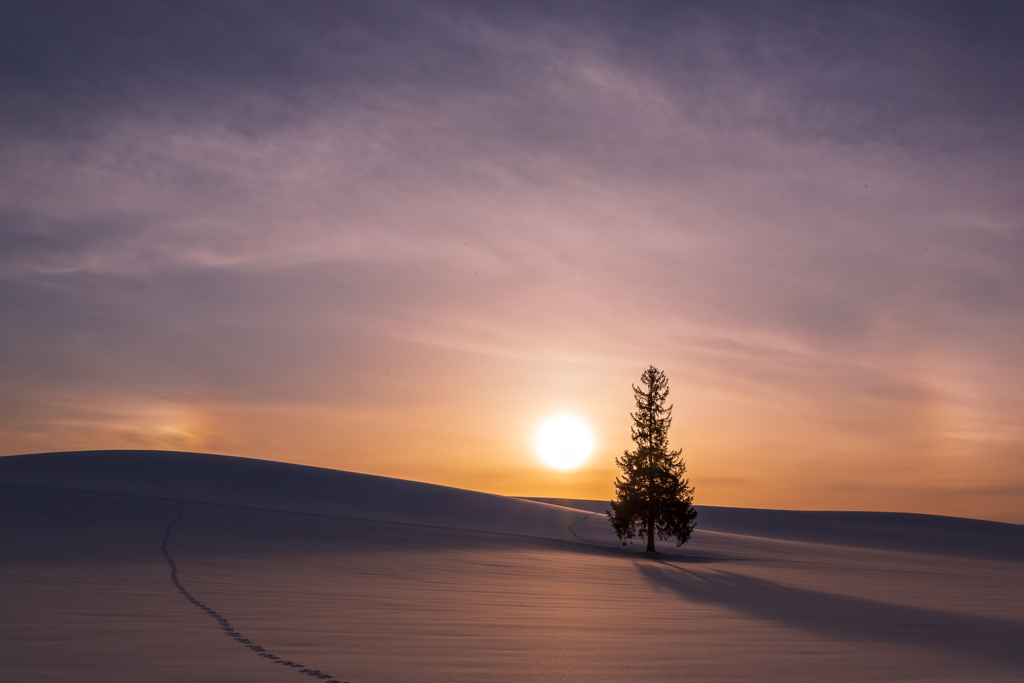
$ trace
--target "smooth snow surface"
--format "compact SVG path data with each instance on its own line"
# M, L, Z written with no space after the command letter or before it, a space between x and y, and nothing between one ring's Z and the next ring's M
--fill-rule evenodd
M1024 680L1024 527L918 515L814 513L703 508L693 540L680 550L662 542L658 556L646 557L640 544L622 547L593 501L536 502L391 479L270 462L199 454L120 451L0 457L0 679L15 681L407 681ZM170 558L181 588L172 582Z

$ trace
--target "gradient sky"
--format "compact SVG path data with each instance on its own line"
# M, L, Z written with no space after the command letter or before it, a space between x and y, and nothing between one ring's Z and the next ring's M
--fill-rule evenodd
M633 383L650 363L668 373L675 410L672 445L683 449L699 505L914 511L1024 522L1024 4L1017 2L338 2L57 2L6 0L0 17L0 454L96 448L169 448L258 457L406 478L507 494L607 498L613 494L614 457L628 446ZM532 452L532 435L545 416L570 411L592 424L599 447L587 467L567 474L546 469Z

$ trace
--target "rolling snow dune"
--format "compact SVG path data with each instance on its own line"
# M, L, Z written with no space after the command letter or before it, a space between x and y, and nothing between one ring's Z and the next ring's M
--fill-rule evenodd
M945 555L1024 561L1024 526L999 522L910 513L797 511L723 507L698 505L698 526L701 530L827 544L940 554ZM611 507L608 501L553 498L523 498L529 500L602 514Z
M582 516L565 508L523 502L518 499L403 480L261 460L190 453L167 453L156 451L91 451L0 457L0 481L7 485L33 486L173 499L179 496L187 501L363 519L428 524L448 527L542 536L549 533L558 538L573 538L567 527Z
M530 501L392 479L249 459L186 453L124 451L46 454L0 457L0 679L16 681L369 681L1016 680L1024 676L1024 570L1019 553L1021 527L919 516L810 513L702 508L699 529L683 549L663 543L653 558L618 542L604 517L583 501ZM945 529L947 542L936 546L933 535Z

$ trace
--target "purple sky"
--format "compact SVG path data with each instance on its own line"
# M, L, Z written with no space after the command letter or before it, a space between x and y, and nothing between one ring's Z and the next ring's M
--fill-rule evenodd
M630 385L650 363L669 374L676 410L672 445L683 448L699 503L764 507L909 510L1024 522L1024 43L1024 5L1015 2L793 3L522 3L344 2L60 3L8 1L0 12L0 453L130 447L188 449L285 460L521 495L611 496L615 456L629 445ZM600 447L588 467L569 474L544 470L529 447L541 419L564 409L592 424Z

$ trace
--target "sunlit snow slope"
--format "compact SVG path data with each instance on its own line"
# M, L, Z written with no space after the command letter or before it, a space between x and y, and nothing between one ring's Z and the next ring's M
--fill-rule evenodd
M902 517L876 518L867 542L857 520L824 516L793 522L780 534L777 511L701 512L707 523L682 550L670 546L653 558L617 541L603 517L579 501L561 506L398 480L249 459L187 453L120 451L0 457L0 679L23 681L489 681L862 680L869 679L1010 680L1024 676L1024 567L1019 554L1021 527L949 520L948 553L929 539L945 518L931 518L919 529Z

